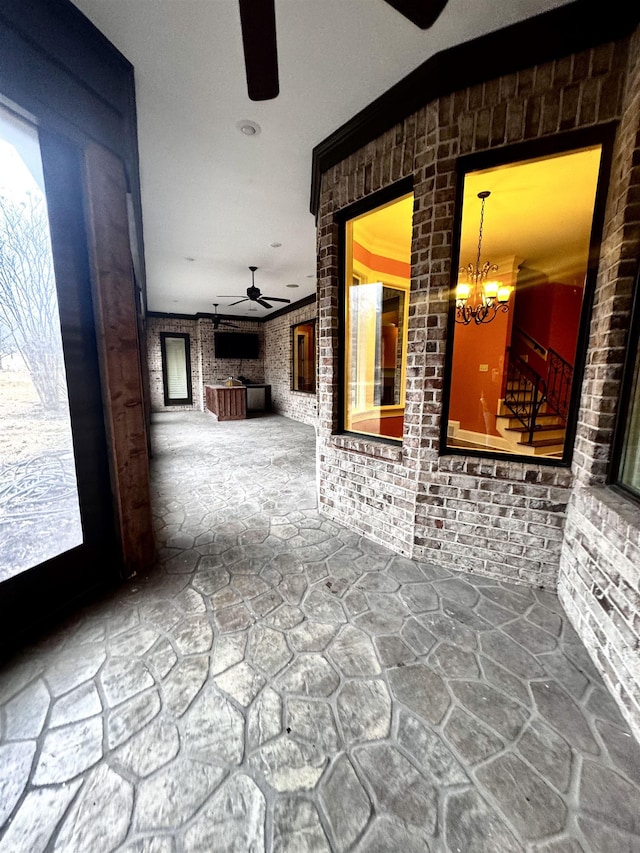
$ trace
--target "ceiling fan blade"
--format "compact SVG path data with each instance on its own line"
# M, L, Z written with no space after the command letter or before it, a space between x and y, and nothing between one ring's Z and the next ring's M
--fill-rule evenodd
M286 303L290 303L292 301L289 299L284 298L280 298L265 296L267 297L262 297L264 298L273 301Z
M272 307L269 303L264 300L264 298L259 298L255 300L259 303L259 304L268 309L271 309Z
M275 8L275 0L239 0L241 25L248 92L249 98L254 101L273 99L279 94L279 83L277 55Z
M237 301L233 303L229 303L231 304L227 307L233 307L233 306L245 301L250 301L247 296L244 298L240 299Z
M417 26L424 30L430 28L435 22L446 5L447 0L384 0L391 6Z

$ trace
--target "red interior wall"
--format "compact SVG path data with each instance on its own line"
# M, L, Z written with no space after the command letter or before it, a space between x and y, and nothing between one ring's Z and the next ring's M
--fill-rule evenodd
M382 368L392 369L396 367L397 340L398 338L398 328L394 326L382 326Z
M514 325L521 328L537 341L543 344L548 340L550 320L549 304L552 302L553 285L545 281L533 285L517 286L514 313Z
M313 353L312 350L312 337L311 333L305 330L303 333L304 345L304 373L301 378L307 383L312 380L311 369Z
M517 284L514 317L514 328L521 329L542 346L548 348L550 320L550 313L549 306L552 302L552 285L545 281L538 281L537 283ZM523 357L538 374L544 377L547 371L547 362L516 334L513 340L513 346L511 352L517 356Z
M517 289L514 319L514 326L520 328L546 349L553 349L572 365L575 360L575 355L580 319L583 292L581 287L567 285L556 282L541 282L534 286L528 285ZM546 377L548 362L539 355L516 335L513 342L513 351L516 355L527 356L528 362L542 377Z
M560 356L573 365L575 361L575 356L579 327L583 293L583 288L558 284L554 284L553 289L551 317L549 332L549 347L554 349Z

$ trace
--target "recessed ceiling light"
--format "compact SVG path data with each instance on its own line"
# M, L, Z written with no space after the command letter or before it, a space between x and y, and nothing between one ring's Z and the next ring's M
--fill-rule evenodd
M257 307L253 306L250 306L248 310L254 312L258 310Z
M258 135L261 131L260 126L255 122L248 120L240 120L236 125L236 126L244 136L253 136Z
M279 242L274 242L276 241L272 242L271 241L270 246L273 248L278 248L282 246L283 245Z
M191 262L195 261L195 259L194 257L186 256L184 259L189 262Z
M298 288L299 286L298 284L292 283L291 284L287 284L286 287L291 288Z

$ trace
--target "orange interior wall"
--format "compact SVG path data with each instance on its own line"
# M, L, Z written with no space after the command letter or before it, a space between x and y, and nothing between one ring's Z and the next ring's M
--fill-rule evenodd
M466 326L459 324L455 326L449 419L460 422L460 428L491 435L499 435L495 425L499 399L502 395L502 382L506 349L510 335L511 315L499 313L493 321L487 325L476 326L473 322ZM488 365L488 372L480 372L480 364Z
M369 270L383 275L385 274L410 279L411 275L411 267L410 263L405 262L372 253L354 240L353 245L353 259Z

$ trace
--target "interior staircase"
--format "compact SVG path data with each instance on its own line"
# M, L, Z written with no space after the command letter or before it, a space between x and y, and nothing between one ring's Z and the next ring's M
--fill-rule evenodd
M506 385L503 399L499 400L495 424L498 435L490 432L488 426L486 433L471 431L461 426L459 421L450 420L448 424L448 446L509 452L519 455L562 458L565 450L567 422L573 383L574 367L551 348L546 349L538 345L547 363L544 377L539 374L525 358L509 353Z
M523 425L521 417L515 416L505 403L501 401L497 415L496 426L501 435L510 441L515 440L515 449L525 447L531 448L534 455L561 456L563 451L566 434L566 425L562 418L555 412L546 410L546 404L542 403L542 410L537 412L535 422L533 437L531 437L530 428ZM525 414L530 415L532 406L525 402Z
M541 377L526 361L518 357L510 359L504 399L500 402L496 424L498 430L506 440L515 440L515 448L528 448L533 455L562 456L564 448L569 400L573 376L573 367L552 350L549 350L549 366L546 378Z

